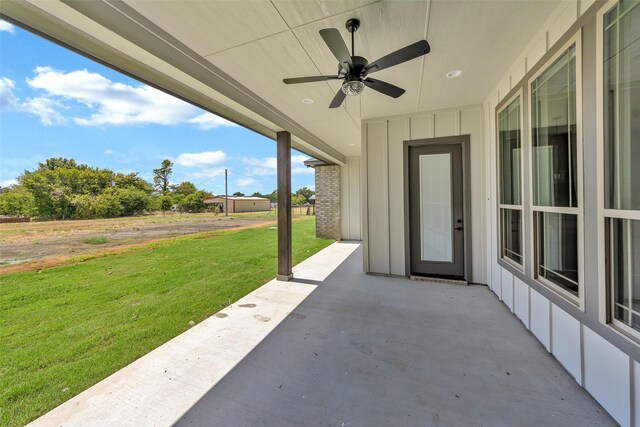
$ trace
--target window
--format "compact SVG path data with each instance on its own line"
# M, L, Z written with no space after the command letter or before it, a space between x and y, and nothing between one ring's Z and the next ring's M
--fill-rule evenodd
M603 95L604 155L604 206L607 270L606 277L610 292L611 316L617 322L635 330L640 330L640 7L638 2L620 1L604 15Z
M549 66L536 76L530 83L532 139L531 143L532 203L534 234L534 250L535 254L534 277L577 304L580 296L581 218L581 161L577 95L580 89L579 80L579 64L578 60L580 33L565 50L560 52Z
M521 173L522 146L521 141L521 97L519 93L515 99L498 112L498 125L500 205L500 257L523 267L522 222Z

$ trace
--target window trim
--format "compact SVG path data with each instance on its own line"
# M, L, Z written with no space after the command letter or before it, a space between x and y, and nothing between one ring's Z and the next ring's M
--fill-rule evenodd
M526 216L524 206L524 179L525 174L524 165L524 152L525 148L524 139L524 92L522 87L508 98L501 101L503 105L495 111L496 152L497 178L497 208L498 226L497 241L498 259L507 263L511 266L524 273L525 272L526 258L528 254L526 242L525 227ZM519 96L520 104L519 120L521 136L520 177L520 205L505 204L501 203L501 192L502 188L501 183L501 157L499 133L499 117L500 113L508 108ZM522 222L521 231L522 265L507 257L503 256L504 238L502 231L502 209L520 210Z
M583 149L583 133L582 126L583 122L582 93L583 89L582 78L582 28L579 28L545 63L541 64L537 71L526 81L528 100L527 110L529 127L528 162L527 166L529 182L529 197L528 202L530 207L528 219L532 225L529 237L529 253L533 254L533 267L529 276L533 280L574 305L582 311L585 312L584 257L584 181L583 170L584 166ZM576 149L577 169L576 174L577 178L577 207L560 207L538 206L534 205L533 180L533 135L531 131L533 126L532 117L533 112L532 105L532 84L538 77L549 69L572 45L575 45L576 79ZM541 277L537 273L538 268L537 243L536 235L537 229L536 217L537 212L548 212L577 215L577 219L578 285L578 297L554 283Z
M598 309L599 321L609 329L636 345L640 344L640 331L634 329L616 319L613 313L614 297L614 287L610 280L610 272L607 268L606 259L610 250L610 241L606 240L608 219L625 219L640 220L640 211L611 209L605 209L604 161L605 157L604 135L604 34L606 27L604 21L605 15L618 4L620 0L609 0L596 12L596 142L597 210L598 276Z

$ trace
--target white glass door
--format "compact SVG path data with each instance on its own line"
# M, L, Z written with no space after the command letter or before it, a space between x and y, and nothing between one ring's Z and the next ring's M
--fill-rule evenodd
M419 156L420 194L420 222L421 244L421 260L428 261L453 262L453 221L451 185L451 154L446 152L441 154L427 154Z

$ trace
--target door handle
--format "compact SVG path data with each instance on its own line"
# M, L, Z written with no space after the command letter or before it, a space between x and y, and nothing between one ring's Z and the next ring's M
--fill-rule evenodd
M456 227L454 230L458 231L462 231L463 229L463 227L459 226L460 227Z

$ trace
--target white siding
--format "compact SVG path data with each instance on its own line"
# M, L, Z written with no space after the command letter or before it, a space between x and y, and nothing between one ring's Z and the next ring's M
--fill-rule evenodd
M404 221L397 221L395 219L404 217L404 177L402 173L402 167L396 169L397 165L403 165L403 142L409 139L409 120L402 118L393 119L388 121L389 131L389 145L388 158L390 169L395 172L389 174L389 205L390 265L390 273L394 275L405 275L405 254L404 231Z
M552 304L551 323L551 350L554 355L570 374L575 378L578 383L582 384L581 347L581 326L580 322L563 310L554 304Z
M630 358L590 329L584 326L584 386L618 422L622 425L630 425L630 413L629 409L631 404L630 387Z
M361 230L360 181L360 157L348 157L346 164L341 165L340 177L341 181L341 217L342 239L347 240L361 240Z
M513 281L514 291L514 306L513 310L516 315L524 324L529 329L529 286L527 285L521 280L514 276L514 283Z
M505 269L502 269L502 281L501 279L502 286L502 293L501 298L504 303L509 307L512 312L513 310L513 276L510 272Z
M470 167L472 227L473 237L471 250L473 271L470 280L477 283L486 283L486 248L484 200L484 169L482 163L484 156L483 110L479 106L369 120L363 123L364 134L362 148L365 176L363 180L365 196L367 203L367 217L363 223L365 230L365 268L367 272L398 275L408 275L405 269L404 212L404 141L431 138L435 136L452 136L466 134L471 136L471 163Z
M534 289L530 289L530 330L549 352L551 350L550 319L550 301Z
M367 175L365 179L367 198L367 206L365 212L368 218L367 224L368 228L367 233L368 239L363 243L368 246L368 258L369 272L390 274L389 218L388 175L388 143L387 120L367 123L366 128L366 143L362 147L365 153L364 158L367 163Z

